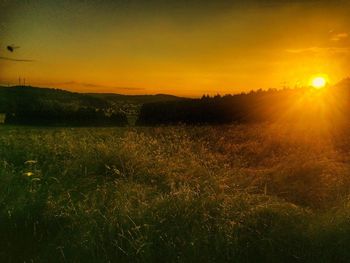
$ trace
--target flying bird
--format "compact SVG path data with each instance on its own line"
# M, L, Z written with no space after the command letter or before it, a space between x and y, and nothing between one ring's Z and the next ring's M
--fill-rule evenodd
M33 62L36 60L28 59L24 59L12 58L8 57L0 56L0 60L4 60L18 62ZM13 45L9 45L5 48L10 52L14 52L16 48L17 49L21 47L17 46L16 46L12 44Z
M10 45L8 45L7 48L8 51L13 52L15 51L13 50L20 48L18 46Z

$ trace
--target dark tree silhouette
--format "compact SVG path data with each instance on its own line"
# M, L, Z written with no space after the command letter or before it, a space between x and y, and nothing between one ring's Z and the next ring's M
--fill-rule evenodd
M284 118L285 120L294 121L304 115L309 113L312 109L305 98L312 98L312 94L319 92L311 88L299 88L297 89L286 89L280 90L272 89L265 91L261 90L253 91L236 95L226 95L222 97L219 95L212 97L205 95L200 99L177 101L153 103L144 104L141 108L137 124L142 125L176 124L176 123L193 124L215 124L252 122L273 121ZM345 112L349 112L350 106L350 92L349 85L345 87L334 87L327 92L336 100L336 108ZM309 103L316 105L319 101ZM304 106L300 107L301 100ZM328 97L324 96L325 100Z

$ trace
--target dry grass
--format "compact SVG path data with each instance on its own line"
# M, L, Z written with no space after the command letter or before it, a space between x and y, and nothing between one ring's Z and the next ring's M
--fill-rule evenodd
M203 127L116 128L43 129L0 126L0 229L2 236L0 243L0 259L4 262L100 262L133 261L192 262L201 260L207 262L346 262L350 260L350 230L348 200L350 185L349 137L343 132L321 133L290 125L247 125Z

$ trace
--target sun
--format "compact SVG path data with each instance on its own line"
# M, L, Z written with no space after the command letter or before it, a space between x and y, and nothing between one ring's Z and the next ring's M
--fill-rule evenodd
M325 77L319 76L318 77L314 77L311 82L312 87L317 88L315 89L320 89L325 87L327 83L327 81Z

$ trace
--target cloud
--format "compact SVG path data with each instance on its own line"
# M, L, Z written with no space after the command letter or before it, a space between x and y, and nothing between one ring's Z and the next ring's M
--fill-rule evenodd
M333 41L337 42L341 40L345 39L349 37L348 33L344 32L343 33L339 33L332 36L330 40Z
M26 59L15 59L7 57L4 57L0 56L0 59L9 61L20 62L34 62L34 60Z
M330 53L341 54L345 54L350 53L350 47L309 47L309 48L291 49L284 50L287 51L285 52L298 54L301 53Z
M91 83L78 82L72 81L68 81L70 82L53 83L53 85L58 85L67 86L72 85L77 86L81 86L89 88L99 88L113 90L117 90L134 91L145 90L144 88L132 87L119 87L103 85Z

